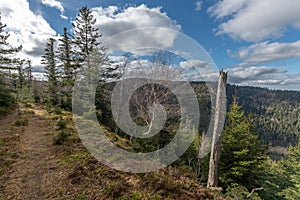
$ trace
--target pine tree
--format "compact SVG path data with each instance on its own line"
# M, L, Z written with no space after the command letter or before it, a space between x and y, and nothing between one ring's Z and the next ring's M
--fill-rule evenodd
M280 192L279 191L278 195L288 200L300 199L300 192L299 194L300 188L300 141L298 147L289 147L287 160L282 160L281 162L281 166L282 170L284 170L287 175L287 177L291 184Z
M12 80L12 77L11 70L17 70L16 64L17 64L18 59L10 57L20 51L22 47L20 46L16 48L11 47L9 43L7 43L7 40L9 36L10 35L6 33L4 29L5 29L6 25L2 23L1 18L1 12L0 15L0 115L6 114L8 110L8 108L14 104L15 103L15 99L13 98L12 91L12 86L9 87L7 83L10 78L13 84L17 80Z
M16 58L11 58L11 56L20 51L22 47L22 46L17 47L15 48L11 47L7 41L9 34L5 33L4 28L5 30L6 25L1 22L1 13L0 16L0 65L1 73L6 74L5 72L9 72L11 70L16 70L16 67L13 65L15 64L20 60Z
M42 59L42 63L45 67L45 72L47 79L47 83L46 88L47 86L47 92L48 98L47 100L50 105L58 105L59 103L59 98L58 83L59 79L58 72L56 64L56 60L54 48L55 39L52 38L51 37L46 45L44 56L43 54Z
M95 27L96 20L92 14L92 11L86 6L85 6L80 9L75 21L73 24L75 35L74 43L76 47L76 51L78 62L82 64L82 63L87 57L93 53L94 49L98 49L100 53L101 52L105 53L105 48L99 45L101 45L100 41L99 41L103 34L99 34L99 29Z
M235 97L233 102L228 113L228 117L223 136L221 152L220 169L220 178L221 184L227 188L231 186L236 184L244 186L249 190L259 186L258 183L259 178L258 176L261 169L262 164L265 158L265 154L266 148L262 144L258 137L258 135L254 133L254 125L251 118L244 115L244 111L241 111L241 107L237 103L237 97Z
M58 67L61 69L62 73L61 90L62 88L62 107L67 110L71 110L71 105L72 87L73 89L76 74L76 70L78 66L75 61L75 55L73 50L73 46L69 33L67 32L67 28L64 28L64 32L62 37L59 40L60 44L59 42L57 53L59 60L60 64Z
M29 88L33 87L32 86L32 80L33 78L32 73L32 69L31 60L28 60L26 61L27 65L24 70L26 73L26 83Z

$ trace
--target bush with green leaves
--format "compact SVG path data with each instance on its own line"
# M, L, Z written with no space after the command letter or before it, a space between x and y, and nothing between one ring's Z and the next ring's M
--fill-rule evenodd
M58 129L64 129L66 127L67 123L65 120L61 119L60 118L56 125L60 128Z
M61 145L67 141L67 140L70 135L70 134L64 131L60 131L53 139L53 144L57 145Z

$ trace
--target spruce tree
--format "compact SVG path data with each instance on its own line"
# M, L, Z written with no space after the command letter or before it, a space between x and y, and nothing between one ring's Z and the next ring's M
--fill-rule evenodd
M75 61L75 54L74 54L72 41L70 35L67 31L67 28L64 28L64 32L62 37L59 40L60 44L59 42L57 53L58 57L60 63L58 67L61 69L62 77L61 83L62 97L61 103L63 108L67 110L71 110L71 105L72 87L73 89L76 74L76 70L78 66Z
M42 57L42 63L45 67L45 72L47 79L47 86L46 84L47 90L47 102L51 105L58 105L59 103L59 96L58 85L59 77L57 68L56 63L56 57L55 53L54 48L55 39L51 38L47 42L44 55Z
M1 18L1 12L0 15L0 115L8 113L7 112L9 107L13 105L15 101L12 94L12 84L7 84L9 79L13 84L17 81L13 79L11 71L13 70L16 71L17 69L17 64L19 60L19 59L15 58L12 58L13 55L21 50L22 47L20 46L16 48L11 47L7 40L9 36L10 35L6 33L4 29L5 29L6 25L2 23Z
M102 36L103 35L99 33L99 29L95 27L96 20L92 14L92 11L86 6L85 6L80 9L75 21L73 24L73 26L75 34L74 43L76 47L76 51L78 62L82 64L82 63L87 57L93 53L94 49L98 49L99 52L105 53L105 48L101 45L100 41L99 41Z
M17 47L15 48L11 47L9 43L7 43L7 40L9 36L9 34L5 33L4 28L5 30L6 25L1 22L1 13L0 16L0 65L1 73L4 73L3 69L4 70L16 70L16 67L13 65L15 64L20 60L16 58L11 58L11 56L20 51L22 47L22 46Z
M26 73L26 83L29 88L33 87L32 86L32 80L33 78L32 73L32 69L31 60L28 60L26 61L27 65L24 70Z
M279 196L285 199L289 200L300 199L300 149L300 140L298 146L294 147L289 147L288 152L288 158L285 160L281 160L280 163L282 171L284 171L288 180L290 181L290 185L282 190L282 191L278 193Z
M227 115L228 117L223 134L221 153L220 168L220 181L223 187L228 188L234 185L240 185L244 186L249 190L261 186L258 183L259 177L258 176L265 158L265 154L266 148L262 144L258 136L254 131L254 125L251 118L244 115L244 113L241 109L237 102L237 97L234 97L234 100Z

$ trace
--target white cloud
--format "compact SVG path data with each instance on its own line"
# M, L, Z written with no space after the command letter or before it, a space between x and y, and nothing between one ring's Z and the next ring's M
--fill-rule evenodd
M246 1L244 0L240 1L232 0L221 0L214 6L208 9L212 16L218 19L222 17L225 21L218 26L217 35L224 34L228 34L232 38L236 40L242 40L252 42L260 41L271 38L277 38L282 37L289 27L300 29L300 5L299 0L250 0Z
M62 14L64 13L64 9L61 2L54 0L42 0L42 4L50 7L53 7L59 10Z
M121 36L111 43L110 42L109 47L119 49L132 49L139 48L145 46L171 47L177 34L166 29L161 29L162 28L166 28L171 29L176 31L180 31L181 27L173 20L167 16L167 14L162 12L160 7L153 8L149 8L143 4L137 7L129 7L125 9L121 10L115 6L111 6L107 8L98 7L92 9L94 15L97 20L96 27L98 27L103 35L104 40L114 35L130 30L139 28L139 30L132 31L125 35ZM160 29L154 29L145 31L141 29L146 27L159 27Z
M201 11L202 9L202 1L200 1L198 0L195 4L195 10L197 11Z
M246 0L221 0L223 1L218 1L216 4L209 8L208 7L208 11L211 15L217 19L219 19L233 14L240 10L243 6L245 4Z
M183 73L188 80L195 81L205 81L203 80L209 81L213 81L217 80L218 74L218 72L213 66L206 62L201 60L191 59L192 60L184 61L180 62L179 64L182 69L184 69Z
M56 32L52 29L46 20L40 15L36 15L30 10L28 1L24 0L16 0L12 1L2 1L0 7L0 11L2 14L2 22L7 25L6 29L11 36L7 39L8 43L15 47L20 45L24 46L21 52L19 52L17 56L26 59L32 59L32 66L40 66L40 56L43 54L45 45L47 38L55 36Z
M199 68L203 68L209 65L207 64L209 63L199 60L190 60L188 61L184 61L180 62L180 66L185 69Z
M68 17L64 15L64 11L65 11L62 3L58 1L54 0L42 0L42 4L46 6L55 8L59 10L61 14L60 15L61 18L67 20L68 18Z
M228 82L234 84L252 86L264 86L269 88L278 89L291 90L291 88L300 90L300 74L292 74L287 72L286 70L274 67L266 66L252 66L244 67L236 66L228 69Z
M285 73L286 71L282 69L273 67L265 66L251 66L249 67L237 67L229 69L229 73L231 78L233 79L237 82L254 79L259 79L264 76L267 75L279 73Z
M60 17L65 20L68 20L68 17L62 14L61 13Z
M269 62L277 60L284 59L300 57L300 40L290 43L285 43L273 42L275 43L264 42L256 44L254 44L248 47L244 47L239 49L238 52L234 53L228 53L232 56L239 59L243 60L244 62L253 63L262 63Z

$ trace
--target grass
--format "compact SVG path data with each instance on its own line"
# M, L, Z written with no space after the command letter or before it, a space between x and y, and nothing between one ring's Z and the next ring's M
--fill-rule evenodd
M4 140L0 140L0 146L1 146L5 145L5 141Z
M84 155L82 154L69 154L71 155L67 155L61 158L61 161L68 162L66 163L71 163L75 161L78 161L82 159Z

